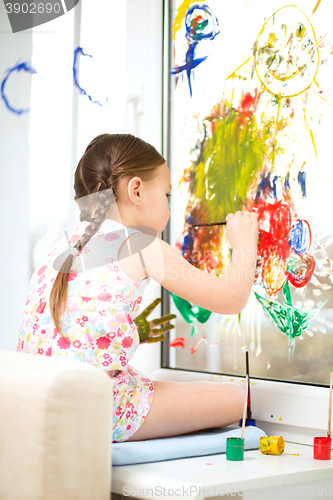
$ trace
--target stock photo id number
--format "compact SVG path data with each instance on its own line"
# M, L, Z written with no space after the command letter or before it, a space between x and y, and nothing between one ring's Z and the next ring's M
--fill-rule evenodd
M20 32L46 23L56 18L65 14L76 6L79 2L79 0L57 0L32 2L18 1L13 2L4 0L5 7L13 33Z

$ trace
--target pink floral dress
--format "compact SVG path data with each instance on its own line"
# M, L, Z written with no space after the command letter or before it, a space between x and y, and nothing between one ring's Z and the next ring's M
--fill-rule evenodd
M135 433L143 422L151 406L154 392L153 382L128 364L140 342L134 319L137 315L144 290L150 278L137 282L132 280L122 271L116 258L119 249L127 236L122 225L110 219L106 219L98 231L74 260L68 279L68 295L65 312L60 322L64 338L60 335L51 318L49 300L51 289L60 267L54 263L64 261L68 247L66 238L61 239L31 278L28 295L20 327L17 351L45 356L55 356L87 363L103 370L110 376L114 387L113 414L113 442L126 441ZM73 246L84 232L89 223L83 220L75 229L70 241ZM128 229L128 235L138 231ZM114 374L114 370L119 370L119 374Z

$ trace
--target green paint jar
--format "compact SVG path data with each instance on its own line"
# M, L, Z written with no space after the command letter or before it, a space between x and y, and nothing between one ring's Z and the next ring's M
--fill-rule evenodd
M236 437L231 437L226 439L226 459L229 460L236 461L240 461L244 459L244 439L243 439Z

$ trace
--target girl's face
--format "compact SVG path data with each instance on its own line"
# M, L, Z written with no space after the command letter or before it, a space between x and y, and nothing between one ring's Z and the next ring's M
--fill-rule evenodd
M158 167L153 178L148 181L143 181L143 196L141 210L142 208L142 225L154 228L157 232L159 236L166 226L168 222L170 214L169 207L169 198L171 189L170 178L170 171L166 163Z

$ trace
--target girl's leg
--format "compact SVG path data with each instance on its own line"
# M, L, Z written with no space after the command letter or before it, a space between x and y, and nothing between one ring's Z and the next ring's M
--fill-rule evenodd
M155 381L153 402L144 422L136 432L128 441L144 440L184 434L207 428L220 427L234 423L242 417L245 395L245 391L237 383L223 383L202 381L198 382L177 382Z

